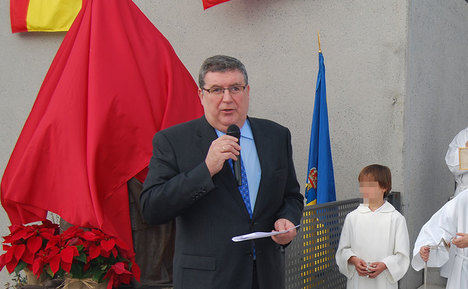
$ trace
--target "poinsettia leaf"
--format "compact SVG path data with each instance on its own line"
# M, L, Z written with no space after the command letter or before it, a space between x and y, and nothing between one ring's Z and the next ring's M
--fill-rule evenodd
M12 247L5 253L5 257L4 261L7 263L11 262L11 261L14 257L14 253L15 249Z
M61 266L63 270L69 273L71 269L72 265L71 263L63 262L61 262Z
M5 259L5 254L1 255L0 256L0 272L6 264Z
M21 245L17 245L13 246L15 247L14 251L14 255L17 260L21 260L21 258L23 255L26 249L26 246L23 244L19 244Z
M18 259L17 261L14 257L10 262L6 264L7 269L10 274L13 273L18 263Z
M88 231L86 231L80 236L84 239L88 241L95 241L99 239L99 238L94 232Z
M60 252L61 260L66 263L70 263L71 264L73 260L73 257L78 255L78 251L76 247L72 246L68 246L70 247L67 247Z
M9 228L11 235L15 233L19 230L24 228L24 225L14 225L16 224L9 226Z
M114 280L113 278L109 278L108 284L106 289L112 289L113 288Z
M27 232L24 230L17 230L17 231L11 234L11 238L10 243L16 242L17 241L23 239Z
M118 256L118 252L116 247L114 247L111 252L112 252L112 254L114 257L115 258L119 257Z
M100 256L101 255L102 257L109 258L110 256L110 252L109 251L101 250Z
M49 261L51 271L55 274L59 270L60 266L61 256L57 254L58 255L53 256Z
M35 253L41 248L42 244L42 239L43 238L35 236L37 237L33 237L29 239L28 239L27 243L27 247L30 252L34 254Z
M115 273L120 275L121 274L127 273L131 274L130 272L126 270L125 265L123 262L119 262L115 264L111 267L113 269Z
M25 251L22 257L22 260L28 264L33 264L34 258L34 254L29 251L30 250L25 250Z
M111 239L107 240L102 240L100 244L103 250L107 251L105 252L110 252L115 246L115 241L114 239Z
M54 237L50 238L46 246L46 250L47 249L51 248L57 245L60 241L60 237L58 236L52 236Z
M100 257L101 249L97 246L91 246L89 249L89 254L87 262L88 260L88 262L98 257L99 255Z
M43 263L41 258L38 258L34 260L33 265L33 270L32 270L34 275L38 276L42 273L43 267Z

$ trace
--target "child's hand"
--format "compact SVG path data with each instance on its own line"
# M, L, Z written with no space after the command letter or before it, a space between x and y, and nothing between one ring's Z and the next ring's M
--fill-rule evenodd
M369 279L370 278L374 278L376 277L387 268L386 264L382 262L373 262L375 263L371 263L369 267L370 267Z
M468 246L468 234L466 233L458 233L456 234L458 237L452 240L452 243L459 248L467 248Z
M424 262L427 262L429 258L430 249L429 246L422 246L420 249L419 253L421 257Z
M367 267L367 263L363 260L355 256L353 256L349 258L348 263L349 263L354 265L359 276L367 276L368 274Z

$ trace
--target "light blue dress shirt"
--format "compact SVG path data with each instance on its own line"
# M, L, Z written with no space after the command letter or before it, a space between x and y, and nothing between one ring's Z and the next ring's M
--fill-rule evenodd
M249 194L252 211L254 210L256 200L258 192L260 182L261 174L261 169L259 160L258 155L255 144L252 132L248 118L240 130L241 134L240 142L241 150L241 158L246 172L249 191ZM225 135L222 131L216 130L218 137Z

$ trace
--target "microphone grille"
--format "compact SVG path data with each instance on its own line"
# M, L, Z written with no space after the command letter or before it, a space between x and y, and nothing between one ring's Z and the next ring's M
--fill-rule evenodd
M240 137L240 130L238 126L234 124L233 124L229 126L227 130L227 135L229 135L235 137L239 139Z

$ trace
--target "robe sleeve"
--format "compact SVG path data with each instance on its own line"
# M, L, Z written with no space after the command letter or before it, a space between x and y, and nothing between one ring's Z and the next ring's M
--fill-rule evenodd
M381 261L386 264L388 271L387 278L391 284L395 283L403 277L406 273L408 269L410 262L410 255L409 236L405 219L402 215L398 214L394 216L396 216L395 223L396 229L395 227L394 244L393 255L387 256Z
M425 263L422 259L419 253L420 248L424 246L437 246L443 237L446 241L450 241L452 236L456 234L456 216L454 215L456 212L456 207L457 197L448 202L438 211L430 219L422 228L416 240L413 252L412 267L417 271L418 271L424 268ZM441 245L436 249L432 248L429 257L427 264L428 267L440 267L446 263L449 259L449 251Z
M351 247L352 227L350 215L348 214L345 220L342 230L341 234L338 248L335 256L337 264L341 273L345 275L350 280L356 272L354 265L348 263L348 259L353 256L358 256L352 251Z

